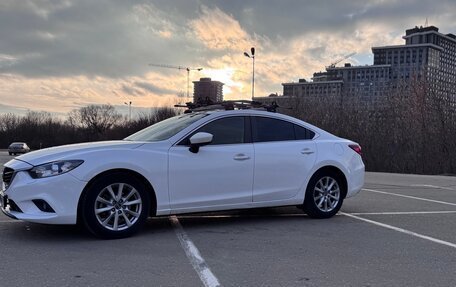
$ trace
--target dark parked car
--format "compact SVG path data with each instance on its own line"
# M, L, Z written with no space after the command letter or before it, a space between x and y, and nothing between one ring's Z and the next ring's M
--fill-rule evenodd
M9 155L15 155L21 153L26 153L30 151L30 149L26 143L20 142L12 142L8 148L8 151Z

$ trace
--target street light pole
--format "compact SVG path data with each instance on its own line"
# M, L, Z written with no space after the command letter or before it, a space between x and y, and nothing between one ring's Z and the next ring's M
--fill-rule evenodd
M127 102L129 103L125 102L124 103L124 104L129 106L129 121L131 121L131 109L132 101Z
M251 56L249 53L245 52L244 53L245 56L252 59L252 102L254 98L254 91L255 73L255 49L253 46L251 49Z
M252 67L252 101L254 100L254 96L255 80L255 63L254 48L252 48L253 53L252 54L252 64L253 62Z

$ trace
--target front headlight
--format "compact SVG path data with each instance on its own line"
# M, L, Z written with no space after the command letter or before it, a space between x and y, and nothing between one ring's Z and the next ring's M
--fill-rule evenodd
M42 178L54 176L68 172L82 164L85 161L81 160L61 160L63 161L58 161L44 164L37 166L28 171L30 172L29 173L32 178Z

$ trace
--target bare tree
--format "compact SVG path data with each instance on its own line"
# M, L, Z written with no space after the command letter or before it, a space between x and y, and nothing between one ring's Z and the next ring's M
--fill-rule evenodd
M115 109L112 105L106 104L108 105L91 105L74 110L70 112L68 118L67 122L71 125L77 127L82 127L92 131L94 133L99 135L103 135L110 129L117 124L122 119L122 115L118 112Z

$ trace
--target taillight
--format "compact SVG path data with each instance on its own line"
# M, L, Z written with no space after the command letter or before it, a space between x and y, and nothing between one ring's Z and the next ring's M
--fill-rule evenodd
M348 146L352 149L361 156L362 156L362 151L360 146L356 144L352 144Z

